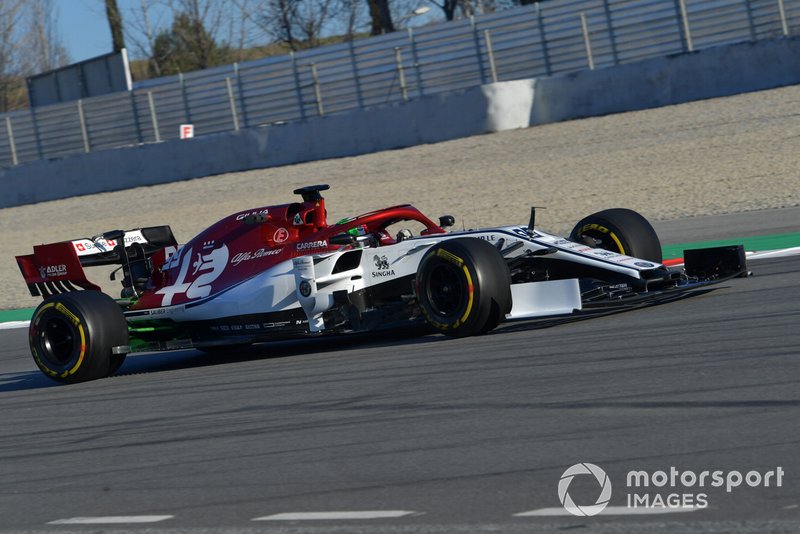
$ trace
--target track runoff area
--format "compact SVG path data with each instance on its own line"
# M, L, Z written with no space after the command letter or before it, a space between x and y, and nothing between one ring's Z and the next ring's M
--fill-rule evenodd
M664 264L668 266L683 266L683 250L733 245L744 245L748 262L766 259L793 256L800 256L800 232L788 233L741 238L734 238L673 244L663 246L663 252ZM26 308L13 310L0 310L0 329L27 328L35 308Z

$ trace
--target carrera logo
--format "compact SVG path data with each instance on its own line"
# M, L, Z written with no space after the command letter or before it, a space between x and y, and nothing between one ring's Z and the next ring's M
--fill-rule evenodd
M315 241L304 243L298 243L296 246L297 250L305 250L317 248L324 248L328 246L327 240L321 240L319 241Z
M61 265L49 266L42 266L38 268L39 273L41 278L59 277L66 276L68 273L66 265L62 264Z

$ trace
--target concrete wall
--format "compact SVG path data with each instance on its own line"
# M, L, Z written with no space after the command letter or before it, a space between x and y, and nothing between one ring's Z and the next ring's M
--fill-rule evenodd
M584 71L568 75L537 79L535 87L536 95L531 117L532 125L655 107L755 91L800 83L800 38L794 38L743 43L654 59L593 71Z
M3 170L0 174L0 208L99 192L131 188L236 171L353 155L452 139L508 129L528 127L533 95L531 79L498 83L453 93L428 96L407 103L228 133L80 154L53 160L42 160Z
M235 132L116 149L35 162L0 171L0 208L73 196L200 177L214 174L353 155L571 119L660 106L800 83L800 38L791 38L728 46L569 75L491 84L455 93L427 96L408 103Z

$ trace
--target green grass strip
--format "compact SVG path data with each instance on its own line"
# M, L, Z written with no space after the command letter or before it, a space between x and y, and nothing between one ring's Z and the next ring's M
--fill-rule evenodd
M664 259L678 258L683 257L683 251L689 249L694 249L743 244L746 251L761 251L788 248L800 246L800 232L782 234L728 239L666 245L662 246Z
M17 321L30 320L36 308L25 308L27 309L7 310L0 310L0 323L5 322Z

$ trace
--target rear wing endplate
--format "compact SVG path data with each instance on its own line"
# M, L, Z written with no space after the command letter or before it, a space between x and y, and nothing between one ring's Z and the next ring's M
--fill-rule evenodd
M109 239L100 236L92 239L84 238L56 243L33 246L33 254L16 257L18 265L32 296L48 297L54 295L77 290L100 290L101 288L87 279L84 269L85 266L113 265L122 263L118 248L119 240ZM146 259L166 247L176 247L177 243L169 226L159 226L125 231L122 238L129 259Z

